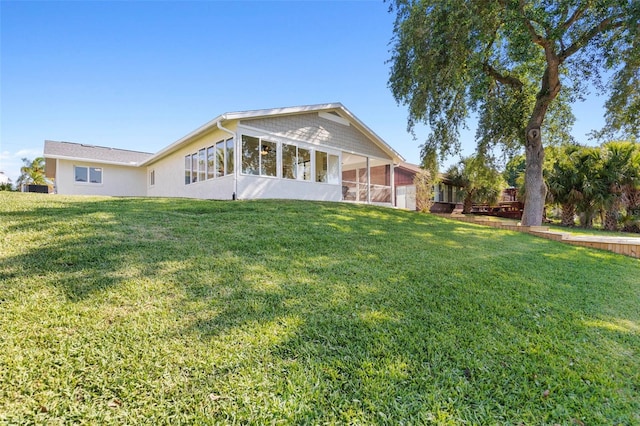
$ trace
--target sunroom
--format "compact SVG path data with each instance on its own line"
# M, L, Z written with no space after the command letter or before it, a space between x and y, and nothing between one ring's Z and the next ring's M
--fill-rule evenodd
M393 166L404 159L340 103L224 113L154 155L141 165L148 170L148 196L172 196L215 199L255 199L259 198L340 201L393 205Z

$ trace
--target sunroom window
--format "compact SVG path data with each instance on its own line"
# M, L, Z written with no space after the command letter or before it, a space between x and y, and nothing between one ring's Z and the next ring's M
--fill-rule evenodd
M316 165L316 181L334 184L339 183L339 157L322 151L316 151L315 163Z
M225 141L221 141L216 143L216 171L215 176L220 177L225 175Z
M268 176L277 176L277 162L278 158L277 151L277 143L259 139L252 136L242 135L242 171L244 174Z

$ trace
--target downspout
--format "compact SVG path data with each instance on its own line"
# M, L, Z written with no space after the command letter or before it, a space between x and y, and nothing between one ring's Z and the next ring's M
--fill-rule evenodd
M222 126L221 123L222 119L216 122L218 129L219 129L233 136L234 144L234 156L233 160L234 166L234 191L232 195L232 199L235 200L237 199L238 175L238 166L236 162L237 156L237 151L236 146L237 140L236 133Z

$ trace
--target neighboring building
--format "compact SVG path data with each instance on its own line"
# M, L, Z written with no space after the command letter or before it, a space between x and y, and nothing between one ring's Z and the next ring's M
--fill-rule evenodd
M396 206L404 209L413 210L417 210L416 195L416 188L414 182L415 175L423 170L417 165L403 162L397 165L395 169L395 178ZM433 194L431 212L445 212L449 213L453 211L457 204L461 202L457 187L453 186L446 175L440 174L438 183L433 186Z
M394 176L396 200L395 206L399 208L411 210L417 210L416 193L416 188L414 181L416 174L423 170L419 166L409 163L404 162L397 165L395 168Z
M47 167L47 177L55 179L56 192L62 194L83 194L182 197L212 199L231 199L280 198L361 202L394 205L394 165L404 160L400 155L340 103L228 113L221 115L154 154L63 142L45 141L44 155Z

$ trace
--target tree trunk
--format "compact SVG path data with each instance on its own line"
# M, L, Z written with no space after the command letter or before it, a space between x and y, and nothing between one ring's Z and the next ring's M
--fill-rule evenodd
M605 217L603 225L604 229L610 231L617 231L618 229L619 214L621 206L621 202L617 201L612 201L612 205L606 210Z
M542 224L544 207L546 196L546 187L544 183L543 176L544 150L542 145L540 127L529 125L526 130L527 141L526 146L526 157L525 180L526 195L524 209L521 223L525 226L539 226Z
M471 194L467 194L464 199L463 204L463 214L467 214L471 213L473 206L473 201L472 196Z
M553 45L549 43L543 43L547 65L542 78L540 90L536 97L536 102L526 129L526 139L525 152L526 156L525 181L525 204L521 223L525 226L541 226L543 218L543 214L546 198L546 188L543 177L544 152L541 135L541 127L550 104L557 96L561 87L559 76L559 70L560 60L553 50Z
M575 226L575 205L570 203L562 204L562 220L561 225L567 227L571 227Z

